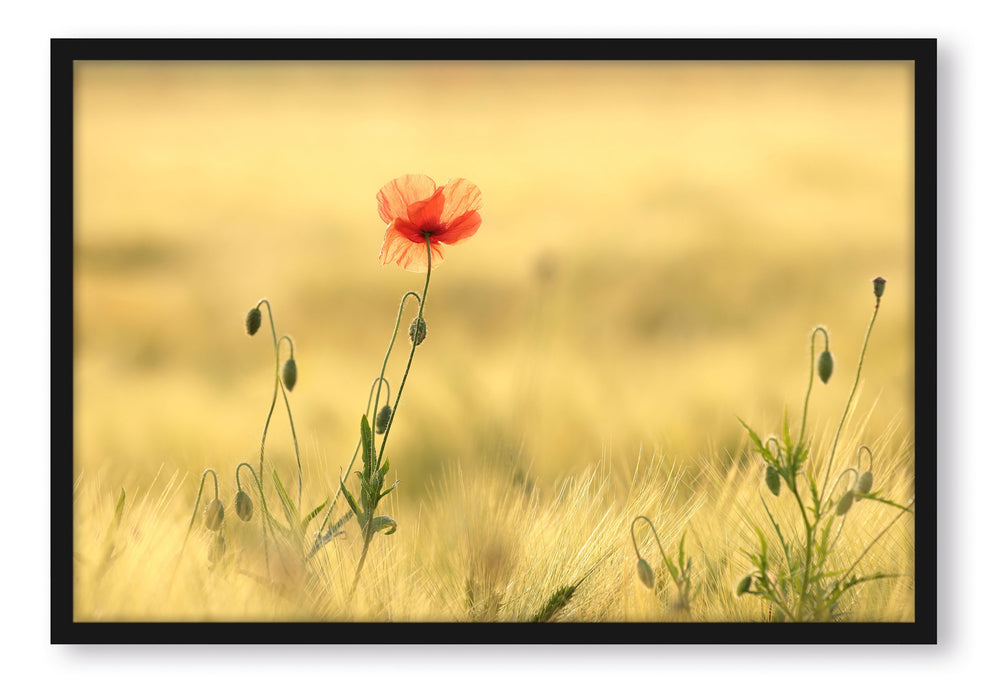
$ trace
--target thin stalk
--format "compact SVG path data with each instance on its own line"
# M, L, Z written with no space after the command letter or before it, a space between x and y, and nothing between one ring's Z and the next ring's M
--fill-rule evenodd
M825 351L828 351L828 333L823 327L819 326L813 330L811 338L811 364L809 376L809 381L804 402L802 417L801 429L798 442L799 447L803 444L803 440L805 432L807 412L809 400L815 374L815 361L814 342L817 334L820 330L825 337Z
M392 418L383 436L377 456L368 468L378 469L383 460L385 444L386 444L409 372L418 343L413 341L403 378L398 390L392 413ZM348 596L350 598L354 593L363 568L374 532L372 525L374 513L373 507L366 514L366 518L363 547ZM425 235L425 239L428 256L428 267L422 296L419 300L419 309L417 324L422 320L424 308L432 270L432 252L429 235ZM394 342L396 333L393 331L393 337L383 365L382 376L384 375L384 367ZM379 395L381 388L379 383ZM396 329L399 323L398 318Z
M830 473L840 435L845 421L848 415L855 392L858 386L869 340L871 332L877 316L881 297L877 297L874 311L865 336L857 369L855 380L835 435L825 475L824 484L828 483Z

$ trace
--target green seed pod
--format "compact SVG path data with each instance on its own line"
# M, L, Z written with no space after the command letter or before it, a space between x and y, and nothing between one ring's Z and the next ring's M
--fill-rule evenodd
M818 362L818 375L823 383L827 383L832 374L834 366L834 362L831 354L827 349L821 353Z
M224 509L219 499L212 499L207 505L204 512L204 523L207 528L214 531L218 531L223 521L224 513Z
M740 597L748 592L750 588L752 580L752 575L747 575L738 582L735 591L736 597Z
M259 330L262 320L262 313L258 307L254 307L247 313L246 322L247 333L250 335L254 335Z
M235 511L240 519L246 522L251 520L254 508L252 500L245 491L240 490L236 493L234 503L235 507Z
M419 345L425 340L427 333L427 329L425 319L417 317L410 326L409 333L410 339L413 345Z
M773 465L768 465L765 474L765 481L768 488L774 496L778 496L780 492L780 475L777 469Z
M376 418L376 434L384 434L389 424L392 412L392 408L387 404L381 408Z
M879 276L873 280L874 293L878 300L882 297L885 287L886 280Z
M855 490L857 494L867 494L871 491L873 484L873 478L872 471L868 471L861 474L858 479ZM857 495L856 500L859 500L859 496Z
M655 577L652 569L646 560L639 558L637 565L637 571L640 581L648 588L652 590L655 584Z
M290 391L292 391L297 381L297 367L294 358L290 357L285 363L283 367L282 377L285 387Z
M226 544L224 536L222 534L218 533L211 543L208 553L209 560L214 564L220 561L224 556L226 549Z
M843 516L850 510L854 500L854 491L850 490L843 495L836 506L836 515Z

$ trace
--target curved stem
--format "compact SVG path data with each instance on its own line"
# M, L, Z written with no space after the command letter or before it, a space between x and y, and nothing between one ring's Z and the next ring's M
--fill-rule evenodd
M384 458L384 450L394 419L409 372L418 343L413 341L403 378L398 390L391 418L382 439L375 463L368 467L377 471ZM372 525L374 517L374 510L370 508L366 514L366 518L363 547L348 596L350 598L354 593L363 568L374 532ZM425 235L425 240L428 257L428 266L422 295L419 299L419 312L417 318L417 323L422 321L424 307L432 270L432 250L429 235ZM395 339L403 305L408 293L403 298L392 339L384 361L380 378L384 377L384 370ZM378 410L378 399L376 398L375 410ZM379 383L378 392L380 397L381 384Z
M811 364L809 376L809 382L804 402L802 417L801 429L798 442L799 447L802 444L805 432L807 412L809 400L815 373L815 361L814 342L817 334L820 330L825 337L825 351L828 351L828 333L823 327L819 326L813 330L811 338Z
M416 298L419 306L419 318L422 318L422 309L425 299L426 288L424 287L423 297L413 291L409 291L404 294L400 302L399 309L391 338L384 357L380 373L376 380L378 382L372 417L376 417L379 409L381 386L382 381L386 381L384 376L388 361L394 345L398 332L406 300L411 296ZM428 268L426 283L428 287L431 264ZM391 425L392 419L390 418L389 425L386 431L386 435ZM431 263L431 254L428 252L428 257ZM355 455L352 459L352 465L357 453L355 450ZM390 384L388 386L389 397L390 399ZM384 437L381 445L384 446Z
M265 513L263 520L263 537L265 554L266 570L270 578L270 567L267 524L269 514L264 496L264 450L268 430L278 394L279 379L278 372L278 337L274 326L273 315L270 304L266 298L258 302L258 308L263 303L267 308L273 340L273 347L275 358L275 383L272 400L264 426L259 455L259 478L261 498Z
M861 465L861 461L862 453L864 450L868 453L870 461L868 471L872 471L873 467L873 455L871 449L866 445L861 445L857 453L857 467L859 467L859 472L862 472Z
M204 470L197 495L196 501L194 505L193 512L186 535L186 539L193 528L201 499L203 488L207 474L209 474L213 477L214 483L215 500L219 496L218 491L218 478L215 471L211 468L208 468ZM183 548L185 545L184 541Z
M865 336L857 369L855 380L837 429L827 466L825 478L823 483L827 483L834 458L839 438L845 421L848 415L855 392L859 382L870 335L877 316L880 302L880 298L878 296L872 317Z
M378 455L379 464L384 459L384 449L395 419L402 393L408 376L418 343L413 342L403 377L397 392L395 403L392 408L392 416L383 436ZM422 322L426 298L429 285L432 267L432 257L429 236L426 236L427 249L428 255L428 265L425 283L421 299L419 305L419 311L417 319L417 323Z
M654 525L648 517L639 514L632 522L630 526L631 536L638 556L639 552L634 532L634 528L636 521L642 519L648 524L652 532L665 565L673 576L674 568L668 557L667 557L660 541Z
M297 464L298 486L298 506L301 513L302 509L302 469L297 437L285 387L279 378L278 385L281 389L282 394L287 413L294 445ZM282 336L278 342L282 340L287 340L290 346L290 359L294 358L294 347L292 339L288 336ZM278 355L276 351L276 368L278 365Z

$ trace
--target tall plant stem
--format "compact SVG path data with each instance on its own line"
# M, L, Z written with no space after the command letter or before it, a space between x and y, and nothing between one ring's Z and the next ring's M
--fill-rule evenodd
M368 466L377 472L383 460L385 444L389 435L408 376L418 343L413 338L412 345L402 381L397 392L391 418L384 434L376 457L372 457L372 464ZM375 532L372 526L374 515L374 508L370 507L366 515L363 547L348 596L353 596L363 568L371 542ZM425 235L428 258L428 266L422 295L419 301L419 312L417 318L417 334L423 318L423 313L432 270L432 252L429 235ZM380 377L384 376L384 369L396 335L393 331L393 337L385 359ZM378 402L376 398L376 412ZM400 317L402 310L400 305ZM379 384L379 395L381 388ZM397 318L397 328L399 322Z
M847 417L859 382L867 348L871 332L875 322L878 313L880 301L880 297L877 297L874 311L865 336L855 378L854 383L838 426L836 432L831 450L823 483L823 488L827 486L839 438L845 421Z
M817 334L820 330L825 337L825 351L828 351L828 334L826 330L820 326L814 329L811 338L811 348L810 352L811 358L811 366L809 374L809 381L803 407L801 428L799 436L798 445L802 445L805 433L806 421L809 400L815 373L815 363L814 342Z

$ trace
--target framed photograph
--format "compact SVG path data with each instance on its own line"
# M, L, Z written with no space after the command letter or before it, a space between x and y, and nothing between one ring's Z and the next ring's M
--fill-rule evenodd
M51 40L53 280L71 276L71 298L53 286L52 643L872 643L935 644L935 40Z

